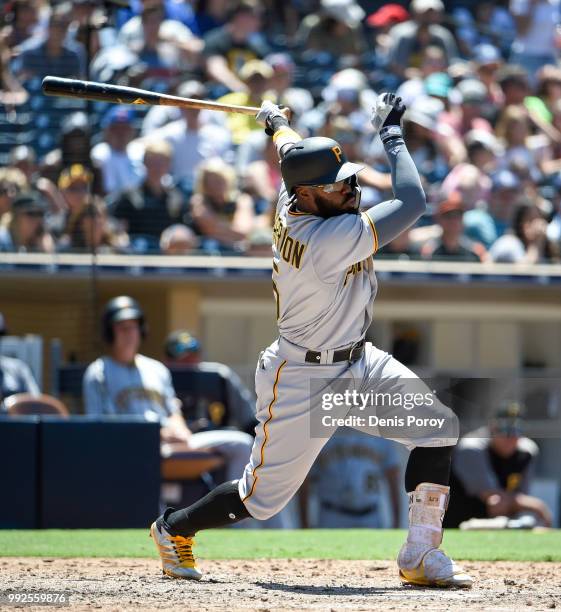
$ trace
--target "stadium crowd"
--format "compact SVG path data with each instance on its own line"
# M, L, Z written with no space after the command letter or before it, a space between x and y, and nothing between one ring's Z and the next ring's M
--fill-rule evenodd
M349 160L364 163L362 205L365 209L391 197L391 184L381 142L372 134L368 115L377 92L397 91L409 109L404 119L406 141L421 174L431 207L418 225L382 249L386 257L535 263L561 259L561 0L447 0L413 0L405 5L353 0L131 0L128 9L97 1L11 0L2 4L0 39L0 251L22 252L211 253L267 254L280 175L274 147L251 116L165 107L120 106L42 95L41 82L45 75L96 80L185 96L256 106L267 98L291 107L293 126L303 135L325 135L339 140Z

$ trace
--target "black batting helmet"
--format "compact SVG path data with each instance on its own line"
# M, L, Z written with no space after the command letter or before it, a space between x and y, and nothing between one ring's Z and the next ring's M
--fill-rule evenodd
M360 164L348 162L339 143L331 138L321 137L309 137L296 143L287 150L281 162L281 172L288 194L292 195L295 187L301 185L321 185L333 183L349 178L364 168Z
M144 338L146 334L146 327L144 314L138 302L129 296L119 296L112 299L105 305L102 316L102 332L105 342L112 343L114 339L113 324L125 320L138 320L142 337Z

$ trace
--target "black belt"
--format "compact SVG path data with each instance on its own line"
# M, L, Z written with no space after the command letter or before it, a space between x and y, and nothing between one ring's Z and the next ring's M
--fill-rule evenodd
M358 509L354 509L342 507L336 505L329 502L322 501L321 506L326 509L342 514L345 514L355 516L364 516L377 511L378 509L378 504L376 503L364 508Z
M361 358L364 352L365 341L363 339L349 348L336 350L334 351L331 363L342 362L346 361L353 362ZM306 354L305 359L306 362L311 363L320 364L321 356L321 352L309 350Z

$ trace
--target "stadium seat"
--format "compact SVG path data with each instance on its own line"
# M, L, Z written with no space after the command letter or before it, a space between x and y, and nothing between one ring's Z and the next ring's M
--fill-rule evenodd
M56 398L46 394L35 395L28 393L20 393L8 397L3 401L8 414L12 416L21 415L57 415L63 417L67 417L69 413L66 407L61 401Z

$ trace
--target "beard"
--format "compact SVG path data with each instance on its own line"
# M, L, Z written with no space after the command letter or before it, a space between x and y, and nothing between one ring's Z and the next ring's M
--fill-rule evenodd
M342 203L335 204L329 199L319 193L315 195L315 203L318 209L318 216L325 218L347 214L359 214L358 205L356 202L356 195L353 191ZM347 205L351 203L355 199L355 207L351 209Z

